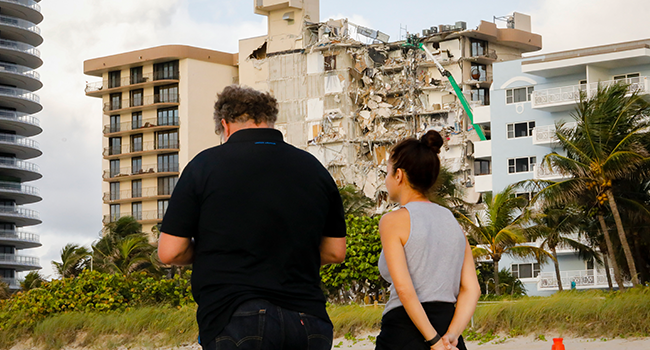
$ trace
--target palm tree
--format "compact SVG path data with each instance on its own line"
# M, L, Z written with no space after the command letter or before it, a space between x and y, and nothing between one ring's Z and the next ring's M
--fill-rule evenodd
M56 272L61 278L74 277L78 276L86 267L90 259L90 251L85 247L77 245L78 244L69 243L60 250L61 262L53 261L52 264Z
M593 250L588 246L579 241L576 236L579 231L579 227L584 218L583 212L577 208L562 208L558 207L544 206L541 212L535 213L531 215L531 223L534 225L528 228L530 238L534 240L541 240L540 248L548 250L552 254L554 263L557 282L559 291L563 291L562 283L559 265L557 258L557 247L570 247L579 252L579 254L584 260L588 259L597 258Z
M20 284L23 291L28 291L35 288L40 288L43 283L46 282L43 276L42 277L38 271L31 271L26 275L24 279Z
M526 207L528 203L527 199L515 195L516 185L511 185L495 195L491 193L486 193L483 198L485 205L485 212L476 212L475 221L464 215L460 216L459 221L468 233L470 241L473 245L472 250L474 258L488 258L492 260L493 264L495 286L499 286L499 262L504 255L523 257L534 256L542 263L549 253L533 245L524 244L528 241L526 236L527 228L523 226L527 220L527 214ZM496 294L500 296L500 289L496 287Z
M438 178L432 188L427 195L428 199L433 202L449 209L458 217L461 214L467 215L469 209L472 205L463 200L464 194L463 187L458 184L456 175L450 171L444 166L441 166Z
M617 230L634 285L639 284L636 268L612 188L612 182L628 179L650 161L650 154L643 139L647 137L648 123L646 115L650 112L650 104L634 93L628 96L628 85L616 84L607 87L599 85L597 92L593 97L589 98L582 94L575 114L571 114L577 122L576 129L563 128L559 123L556 134L561 146L567 153L566 157L555 152L544 156L543 166L559 170L573 178L548 186L545 190L550 190L565 203L577 200L587 192L593 193L601 206L608 203L615 221ZM606 239L610 256L614 251L602 214L598 217ZM615 260L611 259L616 271Z
M344 211L346 215L362 216L366 216L370 214L374 206L374 202L370 198L366 197L364 193L355 186L351 184L348 184L338 189L343 203Z

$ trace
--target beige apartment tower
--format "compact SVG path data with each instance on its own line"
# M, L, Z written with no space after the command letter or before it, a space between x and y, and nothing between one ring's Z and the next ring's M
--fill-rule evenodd
M86 85L86 96L102 98L103 142L103 223L107 224L123 216L133 216L142 224L144 232L151 232L152 228L160 223L166 210L171 193L184 166L199 152L220 143L220 137L214 133L213 107L217 94L226 86L238 81L237 55L187 46L168 45L87 60L84 64L84 73L102 79Z

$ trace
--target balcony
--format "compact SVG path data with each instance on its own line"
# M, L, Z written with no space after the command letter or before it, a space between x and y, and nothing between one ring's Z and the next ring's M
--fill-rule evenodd
M33 46L22 42L4 39L0 39L0 61L10 62L24 66L30 67L35 69L39 67L44 63L40 57L40 51Z
M0 100L4 108L14 109L18 111L30 114L36 113L42 110L39 96L27 90L12 87L0 86Z
M14 182L10 182L0 181L0 196L6 199L10 199L15 201L18 205L34 203L43 200L40 196L39 190L35 187Z
M140 169L135 169L131 167L124 167L112 172L109 170L104 170L103 175L103 179L107 181L113 181L117 179L122 180L128 180L151 177L167 176L176 175L179 173L179 169L178 165L165 166L154 164L147 165L143 165Z
M43 85L40 79L39 73L28 67L8 63L0 62L0 85L13 86L31 91L39 90Z
M562 283L564 289L571 289L571 282L575 282L577 290L578 289L608 288L608 284L605 269L597 269L595 270L580 270L560 271L560 276ZM538 290L558 290L558 285L555 272L541 272L538 277ZM613 269L610 269L610 273L613 285L616 286ZM632 284L629 280L624 280L624 285L631 288Z
M33 210L20 207L12 206L6 206L0 205L0 221L7 222L13 222L18 227L36 225L42 223L37 212Z
M32 136L40 134L42 131L40 124L39 119L25 113L0 109L0 121L2 124L3 129L16 132L18 135L27 136Z
M15 17L0 15L0 30L5 38L12 40L25 42L35 46L42 44L43 40L40 34L40 30L34 23Z
M106 135L111 134L117 135L118 133L124 135L139 133L146 131L151 131L151 132L169 129L175 129L179 128L179 123L178 119L164 121L157 118L151 118L149 119L145 119L140 123L135 124L130 121L112 125L108 124L104 125L103 133Z
M559 170L554 168L550 168L544 164L536 163L534 169L534 179L543 180L559 180L564 179L570 176L562 174Z
M486 175L475 175L474 178L474 190L477 192L488 192L492 191L493 187L492 182L492 177L491 173Z
M159 95L154 95L144 96L143 98L123 99L118 104L109 102L104 103L103 111L107 113L117 113L127 111L136 111L159 108L163 108L169 106L174 106L179 104L180 100L178 95Z
M37 157L42 155L38 142L30 138L11 134L0 133L0 148L4 152L13 154L20 159L28 159Z
M20 160L13 158L4 157L0 157L0 175L7 176L15 177L19 178L22 182L26 182L36 180L41 178L40 169L36 164L29 162Z
M2 253L4 254L0 254L0 266L12 268L18 271L25 271L29 270L40 269L39 258L34 257L11 254L6 254Z
M32 0L0 0L0 6L3 10L3 13L7 15L12 16L23 18L31 22L36 24L40 23L43 19L43 15L41 13L41 7L36 1Z
M164 215L162 212L160 214L158 210L150 210L148 211L144 211L132 213L122 213L110 215L105 215L103 218L103 224L105 225L116 221L122 217L131 216L135 218L138 222L143 223L152 223L161 222ZM163 215L159 215L162 213Z
M10 290L13 290L20 289L20 283L18 279L14 278L2 278L4 277L0 278L0 281L5 283L9 286Z
M546 125L544 126L538 126L533 129L532 142L537 145L548 145L553 144L559 142L556 136L556 125ZM564 128L569 129L574 129L578 125L574 122L564 123Z
M110 204L118 203L142 200L144 199L148 200L152 200L169 198L171 195L171 189L167 188L168 189L162 188L160 190L156 187L150 187L146 188L142 188L140 192L135 194L134 196L131 189L120 191L116 193L105 192L103 196L103 201L106 203L112 203Z
M171 76L166 76L161 72L151 72L138 77L133 77L129 76L121 78L119 82L111 84L108 80L88 83L86 84L85 93L89 96L99 97L105 94L123 91L129 91L129 90L146 86L156 86L174 83L179 81L179 77L178 73Z
M157 153L165 153L171 151L175 151L179 150L179 141L173 142L159 143L152 141L149 142L145 142L141 144L128 144L117 147L113 147L111 146L104 148L103 154L105 158L115 159L125 155L129 157L136 153L152 152Z
M491 119L490 106L481 105L473 108L473 122L476 124L486 123L490 123Z
M474 142L474 158L488 158L492 156L492 153L491 140L488 140L484 141L480 141Z
M40 247L41 245L39 236L35 234L20 231L10 230L0 230L0 242L9 243L17 249L23 249Z
M650 91L649 81L647 76L642 76L640 77L636 77L617 80L603 81L589 84L589 88L588 95L593 96L597 93L599 84L602 86L607 87L619 83L623 83L628 85L628 93L631 94L635 92L641 95L648 94Z

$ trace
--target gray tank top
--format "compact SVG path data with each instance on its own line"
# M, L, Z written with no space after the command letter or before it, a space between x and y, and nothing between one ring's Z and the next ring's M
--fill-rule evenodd
M461 272L465 250L466 238L457 221L449 210L436 204L428 202L409 202L404 207L408 210L410 218L410 232L409 237L404 247L408 267L418 298L422 302L429 302L434 301L455 303L459 292ZM381 276L390 283L390 298L385 307L384 314L393 309L402 305L394 286L382 251L378 263Z

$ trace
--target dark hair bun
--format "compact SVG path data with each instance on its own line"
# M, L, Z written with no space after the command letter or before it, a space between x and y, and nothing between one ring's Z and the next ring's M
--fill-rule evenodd
M437 131L433 130L429 130L428 132L421 137L420 142L428 147L437 154L440 153L440 150L444 143L442 136Z

